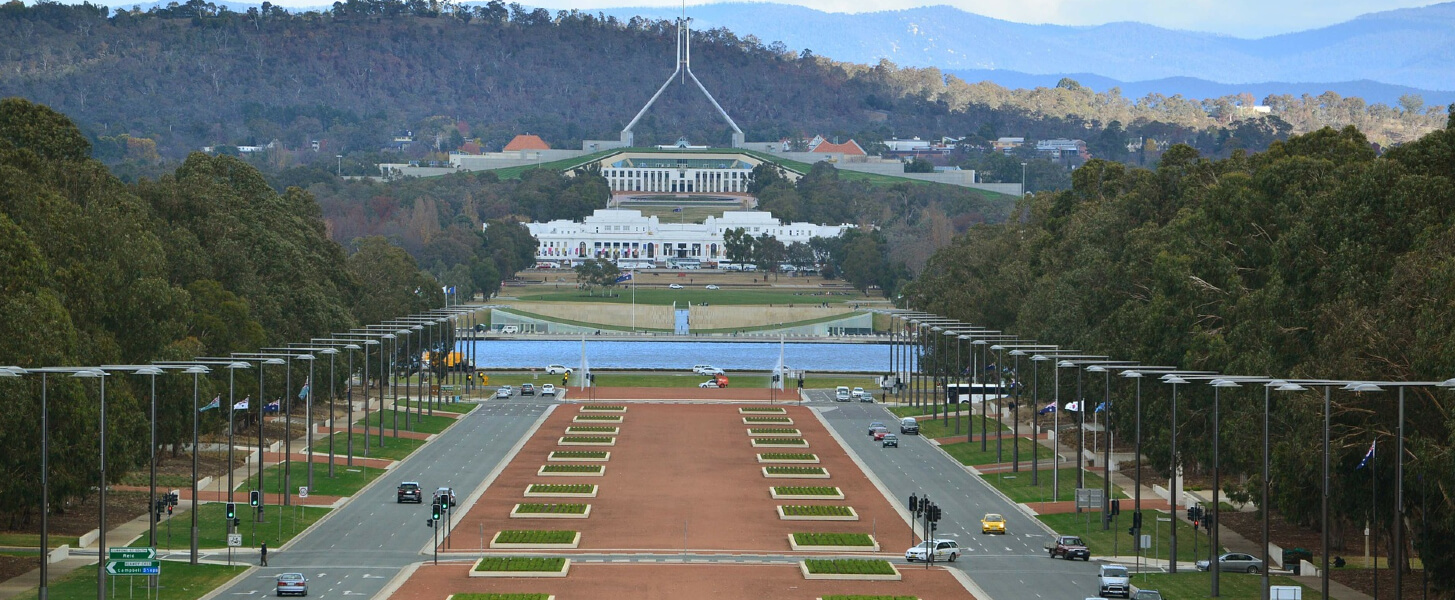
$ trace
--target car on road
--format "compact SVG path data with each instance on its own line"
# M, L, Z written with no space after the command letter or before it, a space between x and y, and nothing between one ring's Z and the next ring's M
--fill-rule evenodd
M669 285L669 289L679 290L684 288L685 287L680 284L675 284L675 283Z
M1005 519L1001 514L993 513L988 513L982 517L981 522L982 530L982 534L991 534L996 533L1004 535L1006 532Z
M422 490L418 482L410 481L405 481L400 483L397 489L397 503L411 502L418 503L422 503Z
M906 417L901 419L900 424L900 434L919 434L919 426L915 418L911 417Z
M1155 590L1140 589L1131 596L1131 600L1163 600L1163 599L1159 591Z
M457 506L456 497L451 487L440 487L433 493L433 501L437 502L441 500L441 498L448 498L448 506L452 508Z
M700 388L719 388L718 381L717 379L713 379L701 383L697 386Z
M858 398L860 402L867 402L872 403L875 401L872 392L865 391Z
M868 426L868 435L872 436L878 428L883 428L887 429L884 423L877 421L872 421Z
M854 387L850 393L851 398L856 399L861 399L865 394L865 390L861 387Z
M1085 561L1089 561L1090 553L1088 548L1079 536L1069 535L1054 536L1044 547L1051 558L1064 558L1068 560L1079 558Z
M501 386L495 394L496 398L509 398L513 396L514 391L512 387L507 385L508 386Z
M571 373L571 369L562 365L556 365L552 364L545 368L545 373L548 375L554 375L567 374Z
M277 576L275 592L277 596L294 595L307 596L307 578L301 573L282 573Z
M1099 596L1108 597L1115 595L1130 598L1131 591L1129 573L1126 567L1121 565L1102 565L1099 570L1098 580Z
M884 435L882 439L882 447L898 447L898 437L891 433Z
M908 562L925 561L928 555L933 551L933 561L955 561L961 552L957 541L946 539L936 539L923 542L905 551L905 558Z
M716 290L720 289L720 287L716 285L712 284L708 284L710 285L705 286L705 289L710 290Z
M530 383L523 383L520 389L520 394L523 396L534 396L536 392L534 385Z
M882 428L875 431L873 437L876 441L884 439L889 433L888 428Z
M692 372L698 374L705 374L703 369L708 369L715 368L711 365L705 364L697 364L692 367Z
M835 393L835 401L840 402L846 402L850 401L850 389L846 386L837 386Z
M1261 559L1245 553L1227 553L1219 556L1219 572L1243 572L1254 574L1261 572L1264 567L1264 563ZM1198 571L1207 571L1211 568L1208 560L1198 560L1195 566Z
M540 396L555 396L556 392L556 387L552 384L545 384L541 387Z
M724 375L725 371L720 368L709 366L704 366L699 372L699 374L710 376Z

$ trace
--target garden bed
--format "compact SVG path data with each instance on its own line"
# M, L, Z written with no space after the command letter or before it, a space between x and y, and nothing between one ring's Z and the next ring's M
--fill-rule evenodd
M787 413L786 409L779 407L740 407L738 410L740 414L753 414L757 415L764 414L785 414Z
M799 562L800 569L805 579L869 580L874 581L900 581L902 577L897 568L886 560L858 559L810 559Z
M608 461L612 452L606 451L553 451L548 456L548 461Z
M766 428L757 427L747 429L748 436L802 436L802 432L798 429L794 428Z
M816 454L808 453L759 453L756 460L760 463L802 464L816 464L820 463L820 459Z
M518 503L509 514L510 518L557 518L584 519L590 516L592 506L588 504L550 503Z
M572 423L611 423L620 424L624 422L624 417L619 415L587 414L573 417Z
M531 484L524 493L524 497L556 497L579 498L596 498L598 490L598 486L594 484Z
M552 594L538 593L461 593L447 595L445 600L555 600L556 596ZM908 600L918 600L913 597ZM847 597L843 597L849 600L854 600Z
M478 560L469 573L469 577L567 577L572 560L564 558L532 557L485 557Z
M605 436L564 436L558 439L558 445L565 446L616 446L616 438Z
M824 479L830 478L830 474L824 467L784 466L766 466L761 468L764 477L771 478L801 478Z
M778 448L785 447L801 447L805 448L809 446L808 442L803 438L794 438L770 437L768 438L752 438L751 443L753 447L774 447Z
M581 405L580 412L585 413L625 413L628 408L624 405Z
M859 517L857 513L852 507L833 505L778 505L776 511L780 520L834 521L858 521Z
M792 425L794 422L792 418L786 417L743 417L742 421L746 425Z
M605 476L606 465L550 464L540 466L536 474L540 476L575 476L579 477L586 476L594 477Z
M490 542L489 547L495 549L574 549L578 547L581 536L580 531L545 530L504 530L497 533Z
M872 535L857 533L789 533L788 537L792 550L797 551L829 552L842 551L862 551L877 552L880 547Z
M565 432L568 434L585 434L608 435L615 435L619 434L619 428L608 426L568 426Z
M769 488L771 497L775 499L802 499L825 500L843 500L845 496L840 488L831 486L774 486Z

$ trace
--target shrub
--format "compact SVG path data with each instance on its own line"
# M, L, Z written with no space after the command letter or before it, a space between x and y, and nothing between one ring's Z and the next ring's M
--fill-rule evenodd
M622 405L582 405L580 409L582 411L621 411L626 410L626 406Z
M583 421L610 421L615 422L620 420L620 417L615 415L581 415L574 418Z
M826 474L826 470L821 467L783 466L770 466L764 468L768 474L781 475L819 475Z
M540 593L457 593L452 595L455 600L548 600L550 594Z
M777 445L807 445L807 441L802 438L758 438L755 440L758 444Z
M560 441L575 443L608 443L613 442L614 438L607 436L563 436Z
M813 460L817 459L817 455L810 453L762 453L758 456L765 460Z
M589 504L551 503L522 503L517 505L515 512L520 513L565 514L584 514Z
M800 545L823 546L873 546L874 542L870 538L868 534L856 533L794 533L793 536L796 543Z
M775 407L740 407L740 413L750 413L748 412L761 413L786 414L786 409Z
M567 432L612 432L617 430L618 428L606 426L571 426L567 428Z
M550 457L557 458L606 458L608 453L605 451L553 451Z
M744 417L745 421L749 423L791 423L791 419L787 417Z
M824 574L884 575L892 575L895 571L888 561L884 560L864 559L809 559L804 561L809 573Z
M820 600L920 600L915 596L900 596L878 595L839 595L828 595L822 596ZM458 600L461 598L458 594L454 597Z
M548 465L544 465L542 472L555 473L580 473L599 472L604 468L600 465L586 465L564 464L552 464Z
M527 544L569 544L574 540L578 532L574 531L546 530L505 530L498 533L495 542L500 543Z
M560 572L564 567L566 558L524 557L487 557L480 560L474 570L479 571L533 571Z
M749 428L750 433L759 434L776 434L791 435L800 433L799 430L791 428Z
M529 492L536 493L570 493L589 494L595 489L595 485L591 484L532 484L528 489Z
M837 496L841 492L838 488L830 486L776 486L772 488L778 495L810 495Z
M789 516L842 516L846 517L855 515L849 507L829 505L786 505L781 507L783 514Z

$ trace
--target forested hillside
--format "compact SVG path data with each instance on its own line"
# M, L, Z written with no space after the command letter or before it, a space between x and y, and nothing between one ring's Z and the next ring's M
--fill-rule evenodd
M906 293L908 305L1034 339L1122 359L1234 374L1382 381L1444 381L1455 374L1455 204L1455 129L1440 130L1377 158L1363 135L1351 128L1323 130L1276 143L1265 153L1213 161L1184 146L1171 149L1154 171L1095 160L1073 173L1073 190L1027 198L1007 224L975 228L935 255ZM1433 581L1446 590L1455 588L1455 451L1455 401L1445 389L1421 387L1406 390L1404 522L1391 518L1395 495L1392 457L1377 462L1383 555L1389 556L1391 527L1405 527ZM1371 502L1370 473L1354 470L1374 439L1385 454L1398 427L1394 388L1378 393L1333 392L1333 527L1338 553L1353 555ZM1320 482L1317 452L1322 430L1322 393L1275 393L1273 505L1282 516L1297 523L1317 525ZM1222 391L1223 480L1233 493L1258 492L1264 390L1257 385ZM1206 473L1211 461L1211 393L1203 386L1186 386L1178 439L1188 474ZM1169 466L1166 386L1148 381L1143 394L1145 455L1165 475ZM1117 427L1132 431L1131 385L1112 382Z
M291 14L273 5L239 14L200 0L144 12L13 0L0 7L0 93L46 103L71 116L95 142L96 155L106 161L176 159L205 145L268 145L297 150L320 140L319 157L377 151L398 131L412 131L425 142L452 150L451 138L480 139L485 150L499 150L515 133L537 133L558 148L578 148L582 139L612 139L671 71L675 30L668 22L527 9L498 2L468 6L420 1L364 0L336 3L328 13ZM1074 84L1020 91L948 77L936 69L900 69L891 64L853 65L722 29L693 32L694 70L753 141L826 135L857 140L870 147L886 137L961 135L1093 138L1116 120L1116 137L1191 143L1211 155L1264 147L1273 136L1233 135L1237 98L1203 102L1177 96L1128 99L1113 91L1097 93ZM675 84L636 128L639 144L671 143L684 134L697 143L726 144L729 130L695 90ZM1295 121L1297 128L1356 118L1381 141L1407 139L1428 128L1366 107L1324 108L1321 101L1314 118ZM1276 115L1253 119L1268 122L1245 131L1280 132L1290 128ZM282 168L291 159L280 154L268 157Z

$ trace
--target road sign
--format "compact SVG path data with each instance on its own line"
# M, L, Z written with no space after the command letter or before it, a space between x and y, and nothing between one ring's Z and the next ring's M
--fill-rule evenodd
M1076 488L1075 508L1080 509L1101 509L1104 496L1102 488Z
M108 560L105 569L109 575L124 576L133 576L156 575L160 574L160 561L156 560Z
M1142 534L1140 537L1140 544L1139 548L1149 548L1152 544L1151 537L1153 536L1146 534Z
M227 539L227 545L230 547L242 547L242 534L235 534L228 534Z
M108 559L114 561L139 560L151 560L156 558L156 550L152 547L130 547L126 548L108 548Z
M298 492L298 496L301 498L307 498L308 496L309 490L307 486L300 486Z

